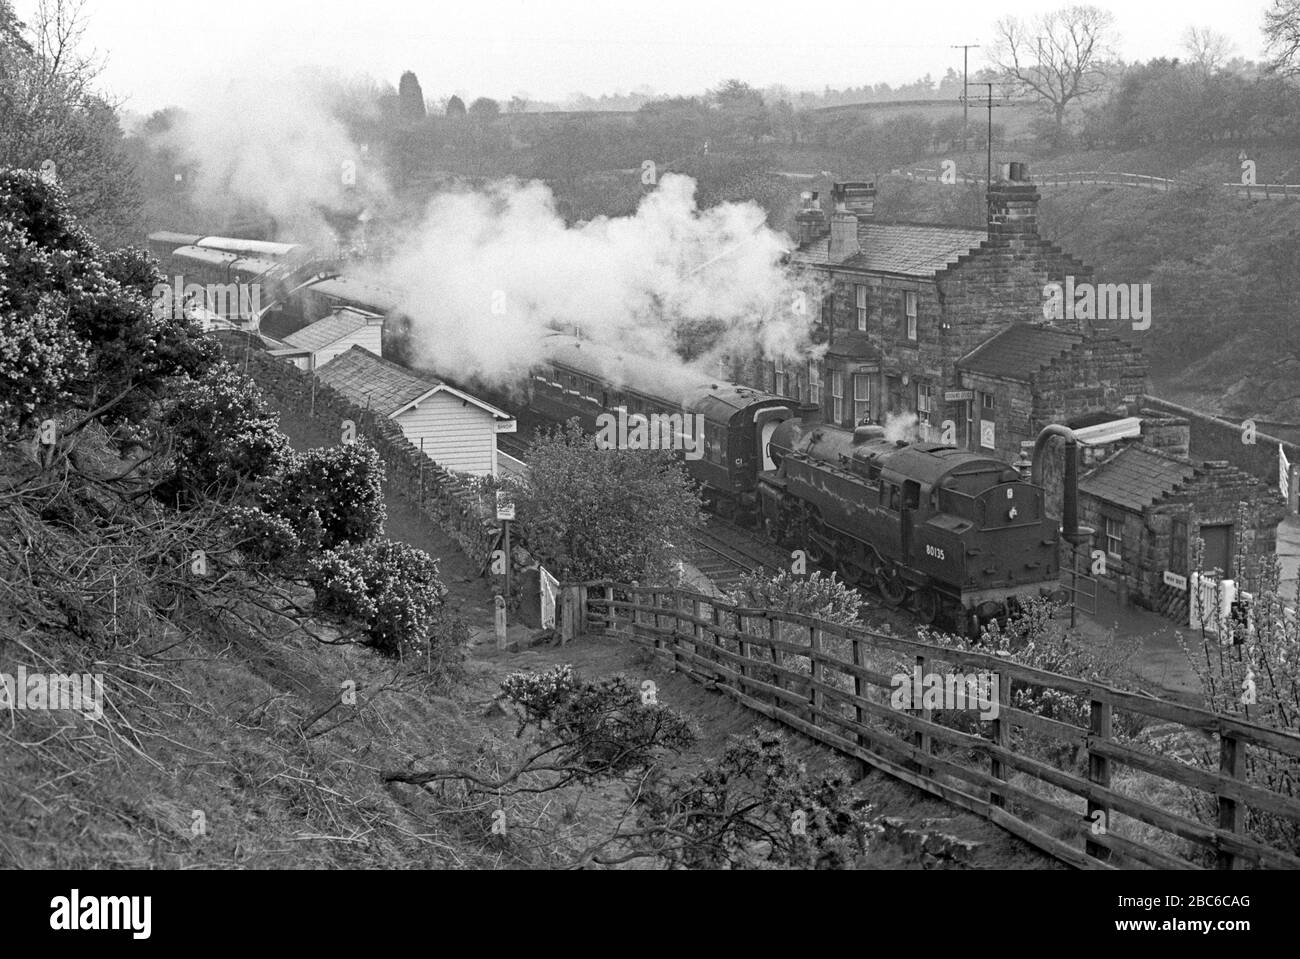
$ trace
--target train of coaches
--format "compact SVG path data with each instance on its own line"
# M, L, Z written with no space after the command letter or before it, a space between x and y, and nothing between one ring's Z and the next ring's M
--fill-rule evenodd
M1043 488L1025 481L1013 466L990 456L932 443L888 442L881 427L866 425L852 431L822 422L819 409L739 384L704 378L666 390L664 377L641 358L602 349L592 342L557 333L535 371L523 404L475 384L464 384L519 416L522 424L563 423L575 417L592 433L601 414L620 412L634 416L698 414L703 425L703 454L684 461L712 510L743 525L760 528L777 544L804 551L813 563L837 571L845 582L877 591L888 605L908 607L922 620L974 631L980 623L1012 613L1029 596L1060 595L1059 526L1045 511ZM166 272L197 284L261 283L263 290L263 314L275 314L278 324L305 325L345 306L385 316L382 350L385 358L418 370L410 342L410 324L390 294L348 279L301 245L158 232L149 237L149 247ZM256 324L262 317L233 317L237 321Z

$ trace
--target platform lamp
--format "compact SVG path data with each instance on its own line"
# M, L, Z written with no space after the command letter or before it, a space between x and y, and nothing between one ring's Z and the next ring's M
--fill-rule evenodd
M1042 430L1034 443L1030 479L1035 485L1042 486L1043 453L1047 443L1054 437L1063 437L1065 444L1065 462L1063 492L1062 536L1072 547L1071 578L1071 628L1077 623L1077 590L1078 568L1077 556L1079 547L1091 543L1095 532L1094 528L1078 525L1078 440L1074 431L1060 424L1050 424Z

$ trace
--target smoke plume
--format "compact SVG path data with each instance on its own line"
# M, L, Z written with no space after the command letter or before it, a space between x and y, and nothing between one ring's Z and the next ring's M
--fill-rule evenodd
M685 379L690 373L674 351L684 341L711 341L695 366L700 376L717 378L719 356L750 356L758 349L770 357L793 356L807 343L807 305L780 264L790 241L766 226L763 211L755 204L724 204L700 211L696 205L693 179L668 174L630 217L597 219L569 227L557 212L551 191L541 183L502 182L486 190L442 195L433 199L421 228L382 272L382 282L402 292L405 311L411 316L421 362L448 375L471 375L499 387L518 381L544 357L555 332L579 329L582 339L657 364L666 378Z

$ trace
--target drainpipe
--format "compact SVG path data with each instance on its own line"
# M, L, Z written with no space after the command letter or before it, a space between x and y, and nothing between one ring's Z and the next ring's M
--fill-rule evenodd
M1050 424L1042 430L1035 443L1032 458L1031 482L1038 486L1042 485L1043 452L1048 442L1054 437L1063 437L1065 444L1065 464L1063 496L1062 537L1072 545L1071 627L1076 626L1078 565L1078 548L1091 542L1095 530L1089 527L1080 527L1078 523L1078 440L1073 430L1057 424Z

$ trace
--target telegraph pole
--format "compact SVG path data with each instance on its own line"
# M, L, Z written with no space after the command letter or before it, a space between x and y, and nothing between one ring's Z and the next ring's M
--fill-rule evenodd
M969 49L974 48L978 49L980 45L965 44L967 45L950 45L955 49L963 49L963 104L964 108L963 115L963 153L968 149L968 65Z

